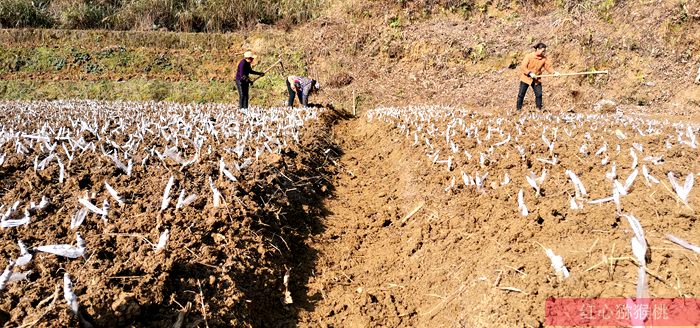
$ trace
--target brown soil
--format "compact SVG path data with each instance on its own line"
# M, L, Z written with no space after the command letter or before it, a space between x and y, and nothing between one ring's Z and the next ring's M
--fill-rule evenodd
M98 326L172 327L182 317L182 327L271 326L333 327L418 326L541 326L544 320L544 300L549 297L614 297L635 295L637 264L627 259L596 267L604 257L631 257L629 224L617 214L613 204L585 205L583 210L570 210L568 201L574 190L563 169L577 171L593 200L610 195L610 182L603 177L611 165L601 166L597 156L578 153L586 132L590 133L589 153L608 141L610 162L616 162L621 180L631 172L629 150L636 142L645 149L638 157L663 184L647 185L640 173L629 194L622 199L623 213L633 213L642 223L651 251L649 291L657 297L698 297L700 282L696 273L699 256L665 240L667 232L697 244L698 186L689 194L689 208L679 203L664 175L670 170L682 175L700 172L699 151L677 143L675 127L669 123L654 125L661 134L640 137L634 127L647 128L642 115L631 113L616 119L615 113L574 124L563 121L567 114L548 115L454 112L455 117L480 126L480 143L460 132L452 140L476 157L471 160L455 154L452 170L433 162L423 141L414 147L413 132L406 133L400 126L412 128L406 111L398 120L364 116L354 120L340 120L343 115L329 109L319 122L307 125L298 146L292 145L279 156L267 156L240 175L238 185L216 174L220 149L202 157L198 164L182 171L172 162L136 168L132 177L124 176L104 157L79 156L67 167L68 181L58 185L55 164L35 175L31 163L16 155L10 155L2 166L1 204L10 204L16 199L36 201L45 194L52 204L25 227L6 229L2 237L2 258L17 258L17 238L32 247L53 243L74 243L74 232L68 229L68 221L78 207L74 200L85 192L96 192L95 204L108 197L101 186L107 181L124 195L126 206L113 205L107 224L91 214L80 229L89 247L85 258L70 260L36 252L28 281L12 283L1 294L0 308L9 326L35 323L40 327L77 326L59 288L64 271L71 274L84 316ZM174 174L179 186L205 196L183 210L158 211L164 186L169 176ZM543 126L559 126L555 151L560 163L554 168L535 159L550 156L541 139ZM496 148L481 166L477 156L505 137L495 132L488 139L486 127L502 117L502 131L520 139ZM39 127L36 122L55 119L47 108L32 120L18 121L13 111L3 111L4 122L14 122L16 129ZM558 280L540 244L561 255L572 277ZM228 203L224 209L215 209L205 188L207 175L213 176ZM546 166L550 172L538 197L522 178L531 171L538 173ZM483 192L462 184L461 174L489 173ZM156 254L146 239L155 242L165 227L171 230L167 251ZM522 218L517 209L516 195L523 188L530 215ZM433 147L441 150L441 160L450 154L443 137L431 138ZM288 272L292 304L283 305L284 275ZM437 136L452 119L451 115L433 121ZM656 166L642 160L643 156L664 154L664 161ZM525 146L527 161L521 161L514 144ZM437 107L419 112L425 115L448 113ZM13 154L14 144L5 144L1 151ZM512 180L508 185L499 185L506 172ZM616 138L617 128L627 139ZM82 137L95 140L88 132ZM446 191L454 179L455 187Z
M549 297L634 297L638 267L631 261L623 260L589 269L602 261L603 257L631 257L630 229L626 220L618 215L613 204L587 205L580 211L569 209L568 196L574 194L573 186L564 173L564 167L576 171L588 189L591 200L610 195L610 182L603 177L610 164L602 168L598 157L584 160L577 150L584 132L590 131L593 141L588 150L594 153L606 140L612 147L620 143L621 153L611 152L611 162L617 161L619 174L623 180L630 172L629 147L638 142L644 147L645 155L665 153L665 162L658 166L645 163L666 186L671 186L665 176L669 169L677 173L700 172L699 150L679 145L667 152L658 136L640 137L626 124L619 121L596 131L587 129L594 122L588 122L569 139L562 129L574 129L571 124L557 123L561 140L556 147L560 165L551 169L540 197L525 182L524 175L531 171L538 174L545 165L533 159L548 155L540 137L544 120L526 121L519 143L527 147L528 162L521 162L512 145L496 152L495 160L479 167L477 154L502 138L483 141L486 128L481 129L482 146L467 138L455 137L456 141L477 157L470 162L457 160L452 172L428 158L425 145L413 147L413 131L407 137L395 124L407 122L405 117L397 123L367 122L365 118L337 125L335 134L345 152L340 162L342 170L334 184L336 189L325 205L330 213L323 221L327 228L321 235L312 237L321 254L308 285L308 297L315 305L313 311L301 312L300 327L516 327L539 327L544 323L544 302ZM653 297L698 297L700 280L696 274L698 255L668 242L664 236L671 233L698 244L697 207L700 202L700 191L692 190L689 201L692 210L680 204L666 187L659 185L647 186L640 172L630 194L622 199L623 212L633 214L642 222L651 251L649 288ZM562 282L557 278L544 251L538 243L562 256L572 276ZM483 194L462 183L459 171L489 173ZM521 187L531 213L526 218L519 215L516 198ZM468 122L487 121L503 113L473 115ZM449 153L443 141L431 139L444 157ZM507 133L516 134L512 120L503 122ZM631 138L620 141L613 132L618 128ZM507 171L512 180L505 188L499 185ZM445 189L455 177L456 189L447 193ZM666 125L662 132L675 136L674 130ZM436 128L444 130L445 121L435 121Z
M163 150L163 138L147 134L139 150L134 152L133 176L127 176L100 152L100 147L112 148L106 138L114 138L119 145L128 142L123 134L103 133L99 142L91 132L82 133L84 140L97 142L97 152L76 153L70 165L59 144L59 155L66 166L66 182L58 183L59 170L55 160L44 170L35 173L31 159L46 156L39 143L23 141L28 150L26 155L16 154L14 141L6 142L3 134L0 151L8 156L1 166L0 204L5 205L3 212L17 200L21 201L19 211L46 195L51 205L35 214L28 225L3 230L0 251L2 259L16 259L19 254L17 240L23 240L35 257L26 268L16 268L15 272L33 270L27 280L9 284L0 294L0 323L6 326L73 327L79 325L63 299L63 273L70 273L78 297L82 315L96 327L171 327L180 319L182 327L270 326L294 321L296 308L282 305L283 277L287 268L292 270L291 289L304 290L303 274L296 275L296 268L310 265L314 254L304 243L308 236L321 230L318 218L322 212L319 200L331 188L328 177L334 173L323 152L332 148L328 132L335 115L326 113L317 121L312 121L303 129L298 143L290 142L280 155L265 154L251 166L239 173L231 166L236 157L222 148L235 145L235 137L219 136L221 143L206 140L203 149L212 146L212 153L203 151L200 160L184 169L177 163L152 157L144 168L140 163L151 145ZM71 126L59 113L71 113L77 117L120 117L126 120L127 133L134 132L137 116L150 117L165 109L160 105L142 104L130 113L123 109L81 104L77 110L44 103L35 108L36 112L18 110L18 105L2 103L3 131L13 130L31 134L46 122L54 128ZM111 202L107 222L90 213L78 229L87 244L86 256L73 260L35 251L33 247L51 244L75 244L75 231L69 229L70 219L79 208L78 197L94 194L91 201L99 206L105 198ZM181 188L199 196L192 205L176 211L175 202ZM160 204L166 183L172 174L176 180L168 210L160 211ZM207 176L212 176L224 199L223 207L214 209ZM240 182L234 183L219 173L218 162L222 156ZM164 229L171 230L166 251L155 253L153 247ZM127 204L120 206L111 199L104 186L105 181L117 190ZM193 155L192 147L184 148L184 144L177 150L188 159ZM217 109L204 109L212 117L226 114ZM218 128L216 119L206 119ZM183 115L193 115L201 109ZM250 149L243 156L251 156Z
M629 149L637 142L646 150L642 156L665 154L661 166L647 165L665 185L646 185L640 172L630 195L623 197L623 212L634 214L644 227L651 250L649 290L654 297L700 297L699 256L665 240L667 232L699 245L697 220L700 203L700 177L689 197L689 209L677 202L665 173L700 173L699 150L677 145L675 129L664 123L661 136L640 137L630 124L649 118L684 123L700 123L700 86L692 83L699 62L700 18L693 2L670 0L647 2L618 1L606 12L580 6L566 10L550 4L531 12L522 1L483 1L489 5L465 17L455 13L413 15L389 1L335 1L321 17L288 32L270 27L225 35L88 31L0 30L0 41L7 47L91 47L90 52L118 44L150 58L162 53L191 62L171 71L144 72L141 67L130 67L128 75L110 70L89 75L80 68L2 73L5 80L86 80L159 79L171 81L231 81L233 65L243 50L253 49L269 64L282 54L289 74L309 73L325 86L311 101L362 114L356 120L342 120L342 114L331 111L319 122L306 127L300 142L278 156L268 156L241 175L237 185L216 174L220 148L186 171L171 162L135 170L133 178L124 177L109 160L78 156L67 169L68 181L60 187L55 165L36 175L30 161L10 155L0 167L0 205L22 199L22 207L47 195L52 205L26 227L5 230L0 238L0 258L15 259L18 238L31 247L52 243L74 243L75 236L67 224L78 207L75 200L86 191L97 193L95 204L105 199L104 180L124 194L126 206L113 206L107 225L91 214L81 229L89 248L86 258L70 260L36 252L28 281L11 284L0 293L0 323L9 326L73 327L78 324L63 300L62 289L52 298L65 272L71 273L84 315L97 326L173 327L181 317L183 327L462 327L539 327L544 320L544 300L549 297L633 297L638 266L627 259L596 267L604 257L631 257L629 226L610 203L570 210L568 196L574 192L563 167L578 173L593 199L610 195L610 182L603 177L611 165L601 166L599 157L584 158L578 151L585 132L591 132L590 153L608 141L610 155L623 179L630 173ZM462 135L453 139L477 159L455 156L451 172L442 164L433 164L424 143L413 147L413 127L408 135L393 123L366 120L367 111L378 106L440 104L466 107L477 112L466 119L469 123L504 117L506 132L516 136L515 119L521 116L504 110L513 107L518 80L514 67L536 40L548 43L550 56L561 73L607 68L608 76L558 78L545 81L545 106L553 112L589 113L602 98L614 103L598 111L610 117L618 111L632 122L617 121L590 131L591 121L577 131L570 123L528 120L519 141L531 159L521 162L512 142L481 167L477 156L501 137L485 140L485 126L480 129L482 145ZM158 211L164 185L171 174L186 188L208 196L206 176L211 174L228 201L225 209L215 210L205 196L183 211ZM559 126L558 166L552 169L538 198L523 177L547 166L534 158L549 156L541 139L542 124ZM51 112L43 112L10 126L12 111L2 110L0 123L8 128L40 128ZM562 256L573 276L560 282L539 243ZM484 193L462 184L461 173L489 173ZM171 229L167 252L155 254L151 245L165 228ZM516 199L521 188L531 213L526 218L519 215ZM282 304L284 274L288 273L293 304ZM434 138L442 161L450 152L443 139ZM507 172L512 180L506 187L499 184ZM0 152L13 153L13 144L5 144ZM629 139L617 139L614 129L620 129ZM529 92L525 107L535 107ZM434 122L442 130L449 119ZM564 128L575 130L572 138L565 135ZM456 188L445 191L454 178ZM664 149L666 139L676 146Z

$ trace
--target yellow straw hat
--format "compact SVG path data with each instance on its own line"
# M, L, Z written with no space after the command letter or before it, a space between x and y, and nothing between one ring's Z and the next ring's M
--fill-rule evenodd
M251 58L255 59L257 56L251 51L246 51L243 55L244 58Z

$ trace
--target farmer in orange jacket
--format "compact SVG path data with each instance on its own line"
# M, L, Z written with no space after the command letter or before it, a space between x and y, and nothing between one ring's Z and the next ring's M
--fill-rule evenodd
M522 109L524 97L527 91L528 87L532 87L535 94L536 106L538 110L542 110L542 87L541 78L535 77L542 74L543 70L549 73L558 75L559 73L554 70L550 62L546 56L546 45L540 42L534 46L535 51L526 55L519 68L520 78L520 83L517 104L517 110L520 111Z

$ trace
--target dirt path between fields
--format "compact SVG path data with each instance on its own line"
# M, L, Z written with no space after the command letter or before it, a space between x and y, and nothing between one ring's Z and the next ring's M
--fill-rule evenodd
M309 311L299 313L299 327L333 327L402 326L431 323L431 325L458 321L453 312L440 314L454 292L463 292L466 287L453 291L445 291L445 296L435 294L433 282L442 280L447 283L454 280L461 269L460 262L449 256L449 249L456 246L455 241L470 237L465 232L455 230L449 219L455 215L441 211L439 201L430 198L444 185L433 180L437 175L426 168L418 153L404 147L400 137L382 129L380 125L367 123L366 118L339 122L335 128L335 139L344 153L340 160L339 174L335 183L335 193L324 202L329 214L324 220L325 231L316 237L311 246L320 252L307 286ZM434 247L423 247L429 237L435 242ZM434 223L441 226L441 232L431 227Z

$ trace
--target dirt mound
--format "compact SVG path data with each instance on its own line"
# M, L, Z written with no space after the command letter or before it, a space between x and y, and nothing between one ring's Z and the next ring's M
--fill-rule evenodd
M340 164L344 172L335 183L335 197L325 201L330 214L324 221L328 227L316 241L321 253L314 276L310 278L308 297L316 302L315 310L301 313L302 326L342 327L357 326L543 326L545 301L549 297L635 297L638 269L629 243L633 233L622 213L633 214L642 224L650 250L648 289L652 297L697 297L700 281L695 273L698 255L666 240L666 234L673 234L698 245L697 209L700 193L693 189L688 198L689 207L679 201L666 175L671 171L682 181L687 175L700 173L699 150L688 145L690 134L698 135L697 125L648 120L635 115L552 115L509 113L484 113L438 108L386 109L372 110L370 123L364 119L338 126L339 144L346 152ZM637 157L637 176L617 211L614 201L594 204L612 193L611 166L616 165L615 178L622 182L634 173L632 149ZM542 245L561 255L572 276L559 279ZM574 199L583 209L572 209L571 200L578 192L565 172L567 168L577 174L587 189L587 196ZM546 169L547 173L539 194L524 179L531 172L538 176ZM517 199L521 189L529 214L522 216ZM643 165L660 183L647 181L642 172ZM551 153L542 136L555 144ZM607 150L597 153L607 143Z
M223 105L183 106L175 104L137 103L58 102L52 103L2 103L1 176L0 202L3 214L18 200L18 211L3 218L3 224L22 217L22 210L45 196L49 206L32 212L29 224L4 229L0 254L7 259L17 259L20 253L17 241L23 241L34 255L30 264L13 269L17 273L29 271L26 281L10 282L1 292L0 308L7 324L72 327L79 325L63 299L63 274L69 273L79 300L81 315L95 326L178 326L269 326L294 319L296 308L283 304L284 291L304 288L300 267L309 266L314 257L303 241L321 229L319 198L331 191L327 175L334 174L325 154L332 148L328 127L334 114L316 109L254 109L242 111ZM81 234L86 246L83 256L71 259L37 251L38 246L56 244L76 245L76 231ZM106 216L88 213L82 224L72 229L73 220L84 206L78 202L82 197L102 211L104 202L109 202ZM154 250L164 231L170 231L163 250ZM168 204L162 201L170 176L173 182ZM125 203L120 206L107 190L107 182ZM184 196L196 195L195 201L181 207ZM217 205L214 186L222 196ZM290 273L288 286L283 278Z

